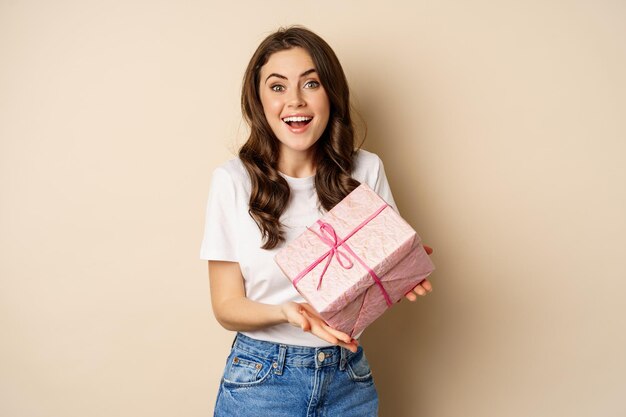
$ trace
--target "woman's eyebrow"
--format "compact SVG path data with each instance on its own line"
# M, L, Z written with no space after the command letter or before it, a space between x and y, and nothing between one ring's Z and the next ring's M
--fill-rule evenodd
M272 73L267 76L265 83L267 83L267 80L272 77L275 77L287 80L289 79L285 76L277 73ZM312 69L307 70L301 74L300 73L300 78L304 77L312 73L316 72L316 69L314 68L310 68Z
M275 77L287 80L288 79L287 77L280 74L275 73L271 73L266 79L265 83L267 83L267 80L272 77Z
M314 68L312 68L304 72L300 75L300 78L304 77L312 73L316 72L316 69Z

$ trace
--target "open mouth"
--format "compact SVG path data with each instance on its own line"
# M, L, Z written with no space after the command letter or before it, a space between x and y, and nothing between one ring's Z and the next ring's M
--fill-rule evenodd
M282 119L283 121L291 127L297 129L302 128L306 126L310 123L313 118L314 117L304 116L289 116L291 117L286 117Z

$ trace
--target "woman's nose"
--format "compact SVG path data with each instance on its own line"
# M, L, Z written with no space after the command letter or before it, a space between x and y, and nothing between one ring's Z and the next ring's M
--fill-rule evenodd
M292 89L288 98L288 104L293 107L301 107L305 105L306 103L303 98L302 95L301 91L298 89Z

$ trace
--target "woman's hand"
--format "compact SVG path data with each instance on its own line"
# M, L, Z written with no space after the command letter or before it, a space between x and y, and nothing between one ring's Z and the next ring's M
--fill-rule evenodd
M352 338L348 335L340 331L334 329L327 325L323 319L317 314L309 304L303 303L288 302L281 305L281 310L287 322L296 327L300 327L304 331L309 332L331 344L343 347L353 352L357 352L358 341Z
M423 296L429 294L432 290L432 285L428 279L424 279L410 291L404 296L410 301L414 301L417 300L418 296ZM431 247L424 245L424 248L427 254L429 255L433 253L433 249Z

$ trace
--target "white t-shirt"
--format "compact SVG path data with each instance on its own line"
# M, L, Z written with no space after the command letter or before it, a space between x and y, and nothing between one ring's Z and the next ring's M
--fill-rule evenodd
M216 168L212 177L206 212L205 230L200 253L200 259L238 262L243 276L247 299L263 303L277 305L290 301L305 302L276 264L273 258L285 243L280 244L272 250L261 249L262 239L260 231L248 212L251 184L248 174L241 160L237 158L231 160ZM285 231L286 243L296 238L319 219L325 211L320 206L314 184L314 176L303 178L295 178L282 174L291 188L290 202L280 218ZM384 170L383 163L377 155L360 149L356 154L352 177L362 183L365 183L376 192L397 211ZM251 337L276 343L316 347L328 346L328 342L289 324L282 324L255 331L241 332Z

